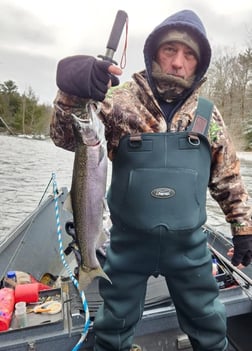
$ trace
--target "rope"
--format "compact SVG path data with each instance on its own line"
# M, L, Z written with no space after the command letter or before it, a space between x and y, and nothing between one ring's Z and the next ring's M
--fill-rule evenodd
M55 173L52 173L53 190L55 205L55 212L57 229L57 233L59 245L59 251L62 262L68 273L70 278L74 285L78 290L80 295L85 315L85 323L83 329L82 334L79 340L72 350L72 351L76 351L80 348L86 337L89 329L90 323L90 317L89 310L86 298L84 292L85 291L80 291L79 286L78 280L75 278L67 262L66 263L63 247L62 235L62 231L60 223L59 209L58 202L58 196L57 198L58 191Z

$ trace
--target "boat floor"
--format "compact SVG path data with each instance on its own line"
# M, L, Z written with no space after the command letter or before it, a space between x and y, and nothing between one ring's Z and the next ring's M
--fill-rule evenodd
M143 315L143 322L137 332L133 342L140 345L143 351L168 351L183 350L192 351L188 337L183 333L179 327L175 312L174 306L171 299L163 277L155 278L151 277L148 284L145 305L145 311L153 309L161 311L160 320L152 321L145 321ZM252 324L252 313L230 317L228 319L228 334L229 344L226 351L251 351L251 333L250 329ZM92 321L102 300L97 291L96 280L87 291L86 296L89 301L89 308ZM79 323L78 313L82 310L82 304L76 289L71 283L69 293L71 297L71 302L72 320L74 325L74 319L77 318L76 323ZM168 317L162 316L162 309L170 312ZM163 323L163 331L160 324ZM237 324L241 326L238 329Z
M64 313L57 315L48 317L41 315L37 316L32 313L29 317L29 328L15 329L15 320L13 327L14 330L2 334L0 350L4 350L9 347L13 350L26 350L27 344L22 346L22 339L33 340L37 346L38 350L47 350L47 347L43 348L38 348L40 336L44 335L48 337L52 332L55 333L54 341L58 348L50 348L53 350L59 349L59 345L65 345L62 349L67 350L74 346L78 340L85 321L82 303L78 292L71 282L70 278L64 278L61 289L53 289L51 294L49 290L40 292L43 295L50 294L63 296ZM187 337L180 329L177 321L176 312L168 291L164 278L160 276L157 278L151 277L148 283L145 305L145 311L141 322L137 328L134 342L140 345L144 351L159 351L192 350ZM229 347L227 351L250 351L249 344L250 346L251 333L250 328L252 321L252 313L241 316L231 316L228 320L228 335L230 342ZM102 299L98 292L98 282L96 279L89 287L86 292L90 315L92 322L98 308L102 302ZM241 288L221 291L221 295L227 303L227 309L230 301L232 308L239 310L239 305L246 303ZM92 349L94 335L91 328L81 350L91 351ZM67 323L67 319L71 320L72 329L70 338L66 327ZM61 340L56 341L60 336ZM69 342L69 347L65 348ZM13 341L16 345L14 348ZM240 328L236 327L240 324ZM31 343L29 347L33 347Z
M145 312L147 317L145 322L145 313L143 317L142 322L138 328L134 342L140 345L143 350L158 351L186 350L188 351L192 350L187 336L180 330L177 319L174 306L170 297L168 289L166 285L164 277L160 276L158 278L150 277L148 284L145 303ZM229 345L227 351L251 351L251 336L252 312L233 316L234 308L238 313L240 301L246 301L248 305L247 308L249 311L251 305L251 301L245 297L241 288L237 286L237 288L227 289L220 290L220 295L227 307L227 312L229 309L229 300L232 301L231 316L228 316L228 330L227 334L229 341ZM97 287L98 282L94 281L88 290L86 296L89 301L89 307L92 320L102 300ZM76 289L70 283L70 296L76 299L71 301L71 310L76 312L82 310L81 302ZM153 310L160 314L160 318L156 318L151 321L151 317L148 312ZM161 316L164 312L166 315Z

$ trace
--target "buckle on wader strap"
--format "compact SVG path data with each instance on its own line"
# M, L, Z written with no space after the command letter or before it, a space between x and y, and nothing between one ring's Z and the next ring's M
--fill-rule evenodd
M129 139L129 143L130 147L134 148L138 148L141 147L142 143L142 135L139 133L135 134L130 135Z

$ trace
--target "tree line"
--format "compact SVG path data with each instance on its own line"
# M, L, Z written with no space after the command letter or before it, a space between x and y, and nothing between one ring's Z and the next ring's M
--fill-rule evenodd
M213 59L207 74L208 79L202 88L202 94L213 101L217 106L222 114L225 122L238 150L252 150L252 47L251 45L241 53L235 54L231 50L218 53ZM14 81L10 80L0 84L0 115L6 123L15 133L30 134L40 134L49 135L49 125L52 112L52 107L44 104L39 104L38 99L31 88L26 94L19 94L18 89Z
M8 126L8 131L14 134L18 134L49 135L49 125L52 112L52 107L44 104L40 104L32 88L29 88L27 93L19 94L17 85L11 79L0 84L0 131L5 129L4 127Z
M221 112L230 134L235 143L238 150L252 150L252 48L250 47L243 52L238 54L233 54L229 49L214 58L207 73L207 80L202 89L204 95L213 101Z

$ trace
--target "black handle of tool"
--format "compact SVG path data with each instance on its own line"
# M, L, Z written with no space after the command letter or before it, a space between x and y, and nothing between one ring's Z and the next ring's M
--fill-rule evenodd
M113 59L114 54L117 49L123 29L124 26L127 20L128 16L126 12L122 10L118 10L112 29L110 35L106 48L106 52L105 55L98 55L98 57L103 59L104 60L109 61L112 63L117 64Z

